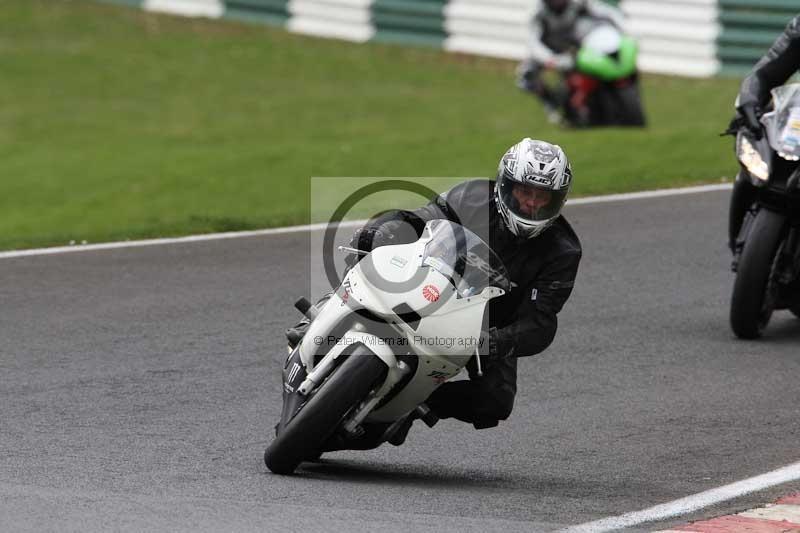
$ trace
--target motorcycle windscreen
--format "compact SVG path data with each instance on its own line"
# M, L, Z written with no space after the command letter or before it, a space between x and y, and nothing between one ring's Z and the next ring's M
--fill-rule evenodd
M510 279L503 263L482 239L465 227L447 220L433 220L426 225L426 231L431 235L423 254L423 264L429 266L448 278L455 288L459 298L465 298L481 293L486 287L497 287L509 292L511 286Z
M796 83L776 88L772 90L774 110L764 115L762 120L766 127L770 145L784 159L795 161L800 160L800 84Z
M578 71L605 81L612 81L622 79L632 75L636 70L637 66L638 46L635 40L629 37L623 36L619 39L618 49L612 54L600 50L586 45L582 46L576 56L576 66Z

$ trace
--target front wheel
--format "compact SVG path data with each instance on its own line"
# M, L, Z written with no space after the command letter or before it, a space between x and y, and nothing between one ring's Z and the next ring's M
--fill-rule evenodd
M730 323L735 334L741 339L754 339L760 337L770 318L773 310L772 300L768 294L769 279L781 239L785 219L783 215L762 208L758 213L748 234L738 266L732 297L730 316Z
M274 473L287 475L292 473L302 461L318 455L319 451L327 439L334 433L350 410L361 402L387 374L387 365L364 346L358 346L313 393L309 400L275 438L265 451L264 459L267 467Z
M641 100L639 89L638 82L634 81L629 85L617 89L613 96L616 101L616 124L623 126L642 127L646 125L646 121Z

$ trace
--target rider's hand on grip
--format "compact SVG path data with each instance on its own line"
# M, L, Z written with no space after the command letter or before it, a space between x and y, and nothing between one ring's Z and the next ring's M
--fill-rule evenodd
M393 244L394 236L389 233L376 228L366 227L362 227L355 231L351 239L351 246L360 250L367 251L371 251L378 247L386 245Z
M756 139L760 139L762 136L762 125L760 121L761 111L757 104L749 103L738 108L743 120L743 124Z
M391 244L395 244L394 237L391 233L372 227L363 227L356 230L350 240L350 246L357 249L365 252L369 252L378 247ZM356 254L351 254L345 260L347 267L351 268L361 260L363 256Z
M546 68L553 70L557 70L563 72L573 69L575 65L575 62L571 54L563 53L554 56L546 62Z

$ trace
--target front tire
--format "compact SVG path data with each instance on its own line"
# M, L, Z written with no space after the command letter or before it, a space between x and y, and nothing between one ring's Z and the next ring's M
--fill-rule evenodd
M646 123L639 90L638 82L634 82L625 87L619 88L613 96L616 106L616 117L614 117L619 125L623 126L640 127L644 127Z
M387 365L369 350L361 345L339 365L326 380L316 390L308 401L276 437L265 451L264 459L267 467L275 474L290 475L302 461L318 455L321 448L327 439L333 434L349 411L366 397L377 383L381 382L387 374Z
M785 219L783 215L762 208L758 213L746 240L739 263L732 296L730 315L731 326L737 337L744 339L755 339L760 337L770 318L773 310L769 304L766 293L772 268L781 240Z

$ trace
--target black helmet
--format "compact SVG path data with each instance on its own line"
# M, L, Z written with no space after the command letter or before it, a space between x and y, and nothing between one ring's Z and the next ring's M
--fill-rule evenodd
M546 7L551 11L559 15L565 12L569 6L572 0L543 0Z

